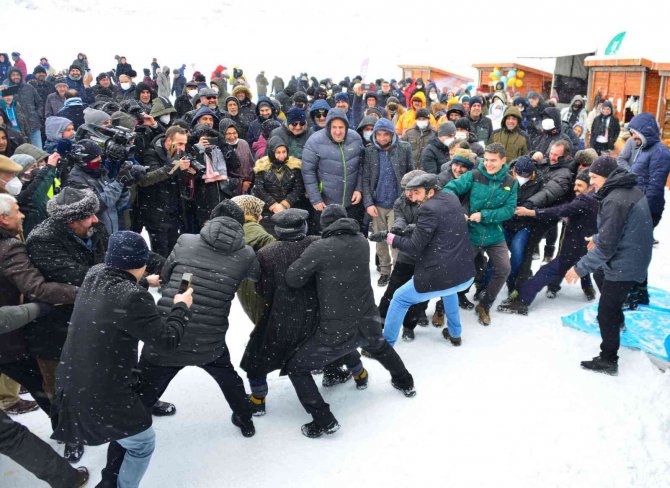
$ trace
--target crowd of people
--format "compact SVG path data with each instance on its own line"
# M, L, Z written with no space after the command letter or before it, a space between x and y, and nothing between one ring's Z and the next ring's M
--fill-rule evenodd
M411 399L416 394L413 377L394 347L399 337L411 343L417 326L439 326L448 345L462 346L461 310L473 310L481 326L491 325L494 311L527 315L544 287L548 298L557 298L563 280L581 283L586 300L595 300L599 288L598 321L603 339L599 355L580 364L587 370L617 375L620 330L625 324L622 309L649 303L647 280L655 227L662 217L670 157L653 114L639 113L623 128L605 96L587 113L585 97L577 96L562 109L536 92L506 92L503 86L438 88L432 79L320 80L303 73L288 80L257 75L255 97L241 68L216 67L209 80L197 71L187 82L184 66L172 72L154 59L141 82L123 55L114 70L92 76L87 57L81 53L65 73L57 73L44 57L29 76L19 53L0 54L0 202L0 451L55 487L85 486L89 476L87 469L70 467L81 459L85 445L110 444L100 487L138 487L156 446L151 416L173 416L177 407L159 398L184 366L199 366L215 379L231 409L231 421L245 438L255 435L253 416L265 415L269 373L287 374L311 420L301 430L309 438L335 433L341 427L316 385L314 373L323 372L322 385L327 388L353 379L358 389L366 389L370 377L361 356L376 360L390 372L392 386ZM231 305L236 296L254 326L241 363L250 392L232 363L226 341ZM38 409L51 418L54 439L65 443L64 459L10 416ZM375 303L368 241L374 242L379 287L386 288L380 303ZM490 109L497 103L506 107L498 119ZM425 313L432 299L437 299L431 320ZM19 397L22 386L35 400ZM159 288L158 303L147 289ZM532 263L542 258L542 266L533 273ZM504 288L507 296L493 307Z

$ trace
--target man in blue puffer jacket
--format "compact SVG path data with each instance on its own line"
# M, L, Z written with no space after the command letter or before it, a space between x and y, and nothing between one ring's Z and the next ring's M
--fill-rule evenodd
M355 130L350 129L346 114L343 110L335 108L330 110L327 117L325 129L317 132L310 137L303 150L301 170L307 193L311 204L317 212L321 212L327 205L339 204L346 208L348 216L362 223L364 212L362 201L363 177L362 163L363 145L361 138Z

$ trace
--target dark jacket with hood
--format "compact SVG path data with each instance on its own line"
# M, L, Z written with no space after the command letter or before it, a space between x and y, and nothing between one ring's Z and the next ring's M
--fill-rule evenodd
M372 144L365 149L363 165L363 202L366 207L379 204L378 191L380 180L380 172L386 164L391 163L388 169L392 170L396 188L396 195L386 208L391 208L396 199L403 193L400 184L403 176L414 169L412 158L412 148L410 144L399 139L391 122L387 119L380 119L375 126L372 138ZM387 131L393 135L389 146L385 148L380 147L375 138L378 131ZM382 158L386 158L386 163L382 162Z
M537 151L543 154L544 157L548 157L549 149L552 143L560 139L565 140L570 143L571 152L574 154L574 147L576 147L572 137L576 138L574 131L561 121L559 109L548 107L542 112L542 119L547 118L551 118L554 123L554 129L547 131L542 131L538 133L536 137L531 140L531 154Z
M19 91L15 97L22 113L26 120L28 127L26 128L22 127L23 130L28 130L31 132L40 131L44 112L44 101L40 99L40 96L33 86L24 82L22 72L17 68L11 68L8 77L15 72L21 76L20 82L18 83Z
M620 132L620 124L618 119L614 114L612 102L608 100L603 102L602 108L609 107L611 112L609 116L605 117L602 113L595 118L591 127L590 143L590 147L594 148L600 155L602 151L612 150ZM607 135L607 142L603 143L597 141L598 137Z
M414 271L414 286L418 292L423 293L451 288L472 278L475 272L468 232L468 226L463 217L462 208L458 197L452 193L438 191L435 196L421 205L417 214L416 227L410 237L394 236L392 246L410 255L416 259Z
M414 126L405 131L405 133L401 136L401 140L411 144L412 152L412 159L415 170L420 167L420 160L423 150L428 144L430 140L434 137L436 133L429 122L428 126L424 130L419 129L415 122Z
M327 205L336 203L346 207L350 207L352 196L354 191L362 192L363 182L363 171L362 167L363 145L360 137L356 131L349 128L346 115L341 109L333 109L328 112L326 128L312 135L303 149L302 170L302 176L309 199L312 205L323 202ZM330 132L330 125L333 119L342 120L347 128L347 132L343 142L337 143L332 140Z
M429 173L435 174L439 174L442 165L450 161L450 156L449 147L442 142L435 133L422 152L420 157L419 168Z
M0 132L4 133L7 140L7 146L4 152L0 152L3 156L11 157L14 153L17 147L26 142L25 136L21 133L9 127L4 127L0 126Z
M487 144L494 143L500 143L505 147L506 155L508 161L512 161L523 155L528 154L529 150L529 144L528 135L521 129L522 125L522 117L519 108L513 105L507 108L504 113L501 123L501 127L493 132ZM511 117L516 118L518 122L517 126L514 130L510 131L506 128L506 118Z
M320 318L314 338L324 346L338 346L352 340L360 334L366 337L378 337L381 333L381 321L371 285L369 258L370 250L368 240L359 232L360 226L356 220L348 218L339 218L333 222L325 225L321 239L311 244L293 264L286 270L285 279L289 287L300 288L309 284L313 278L316 283ZM322 214L322 226L324 217L330 211L327 207Z
M594 247L574 266L579 277L603 269L605 280L612 281L630 281L643 282L647 277L647 271L651 258L653 242L653 224L647 200L642 192L637 186L637 176L623 169L619 168L610 174L602 188L597 192L596 196L600 202L597 220L597 234L593 236Z
M543 208L558 205L565 203L571 199L573 194L574 175L571 170L571 160L565 160L552 164L540 165L538 171L541 175L543 182L542 189L530 197L524 200L523 205L528 208Z
M627 127L642 135L643 139L640 149L636 152L631 165L631 172L637 175L637 182L638 186L646 196L652 216L659 218L663 212L665 203L664 195L666 182L670 171L670 151L667 146L660 141L658 125L653 115L644 111L632 119Z
M269 97L263 96L258 98L258 102L255 107L256 118L249 124L249 128L247 132L246 140L250 146L261 136L261 123L268 119L261 118L260 109L261 104L268 104L271 110L271 114L269 118L277 119L277 115L275 107Z
M528 107L524 111L524 116L527 122L526 130L531 140L531 141L536 137L541 134L541 123L542 115L545 109L550 107L546 104L541 96L537 92L529 91L526 98L530 98L534 95L540 97L537 106L533 107L529 103ZM559 119L560 117L560 111L559 113ZM560 127L558 124L556 127Z
M168 317L163 319L159 314L151 294L137 284L135 277L126 271L101 264L90 269L79 291L72 316L72 322L57 371L57 390L53 408L58 415L58 424L52 437L63 442L79 442L90 445L98 445L137 434L149 428L152 423L151 412L144 406L135 390L138 385L138 344L141 339L146 347L160 347L173 351L182 339L190 313L184 303L174 305Z
M244 101L240 103L239 115L242 125L248 128L257 117L256 108L256 104L252 102L252 95L249 89L243 85L237 85L232 92L232 96L236 96L239 92L244 92L246 96Z
M169 352L150 345L143 350L143 356L152 363L164 366L204 365L212 362L226 352L225 336L228 328L231 303L240 284L244 279L259 280L260 268L253 249L245 244L243 226L231 217L221 216L209 220L201 230L199 235L181 234L162 270L163 294L158 303L158 309L165 317L171 311L173 296L177 294L183 273L192 273L193 303L191 308L192 318L177 350Z
M305 205L304 198L305 190L301 172L301 161L289 155L285 162L281 163L275 159L274 152L278 146L287 146L280 137L272 137L268 143L268 155L258 160L254 166L255 180L252 191L253 195L264 201L263 217L269 218L273 213L268 208L276 203L284 202L290 207L301 207Z
M225 116L235 122L238 132L239 138L246 140L249 124L244 117L243 118L240 112L240 103L238 99L234 96L230 96L225 99L224 103L226 112ZM227 105L230 100L237 104L238 110L238 114L234 116L227 112Z
M282 125L271 132L271 138L278 137L283 140L287 147L289 156L295 157L297 159L302 159L302 155L303 149L308 139L311 135L308 130L304 130L303 133L297 136L292 133L286 125Z
M476 141L483 141L484 144L490 139L493 132L493 128L491 119L484 114L483 110L478 119L473 119L468 113L467 117L470 122L471 127L471 131L475 134Z

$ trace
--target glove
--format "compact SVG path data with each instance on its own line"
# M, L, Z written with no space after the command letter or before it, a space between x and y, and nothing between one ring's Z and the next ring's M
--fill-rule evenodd
M388 232L389 231L381 231L379 232L373 233L369 236L369 240L373 242L382 242L386 239Z
M122 185L126 187L130 186L135 180L132 173L132 163L126 162L121 166L117 175L116 180Z
M402 232L401 235L405 236L413 234L411 233L416 229L416 224L408 224Z
M131 174L134 180L134 183L138 181L142 175L146 174L147 170L147 167L139 165L132 165L131 168Z
M53 310L53 306L47 303L43 302L35 302L37 306L38 305L39 309L39 313L38 318L43 317L47 315Z

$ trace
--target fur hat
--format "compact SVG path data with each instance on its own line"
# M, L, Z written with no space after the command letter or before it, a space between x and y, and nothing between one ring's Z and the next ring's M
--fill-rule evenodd
M232 218L236 221L241 225L243 225L245 220L243 211L240 207L230 200L223 200L218 204L213 209L210 214L210 218L212 219L223 216Z
M234 196L231 200L243 210L245 216L249 216L257 218L261 215L264 206L264 202L260 199L254 196L245 194L245 195Z
M476 160L476 156L470 149L457 148L451 160L452 163L457 163L465 167L469 170L473 168Z
M301 240L306 236L308 227L307 222L309 214L305 209L289 208L272 216L271 220L275 225L274 229L279 240Z
M579 150L575 155L574 161L577 166L590 166L595 161L598 156L596 150L592 148L587 149Z
M320 218L320 226L322 230L324 230L338 220L342 218L347 218L347 213L344 207L340 205L336 204L327 205L322 212Z
M92 190L82 190L70 187L65 187L53 198L47 202L47 212L54 220L67 223L83 220L95 214L99 211L99 202L97 197Z
M118 231L111 235L108 242L108 246L105 257L105 264L112 267L124 270L128 270L141 268L146 265L149 255L149 250L146 241L140 234L130 231Z

